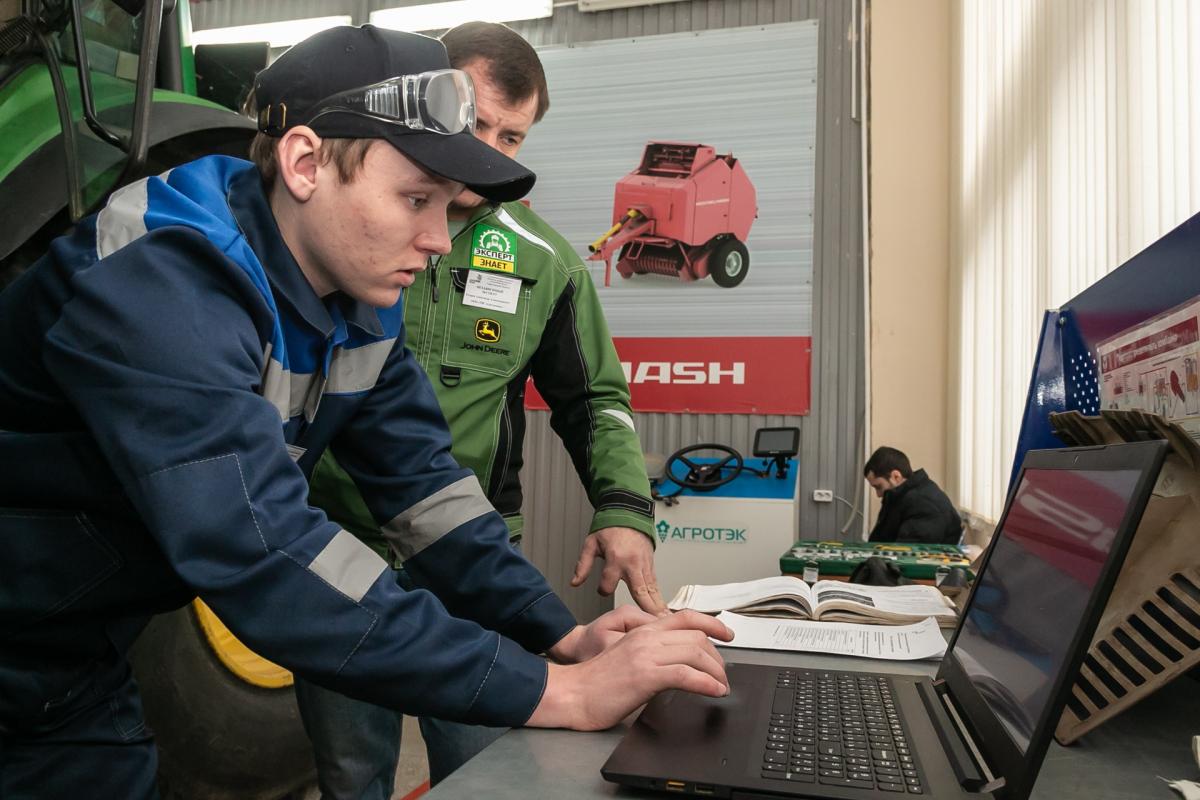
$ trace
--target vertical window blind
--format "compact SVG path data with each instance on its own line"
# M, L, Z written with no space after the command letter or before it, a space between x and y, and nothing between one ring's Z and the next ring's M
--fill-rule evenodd
M950 410L949 488L962 506L994 521L1002 509L1044 309L1058 307L1200 209L1200 3L1172 0L960 0L954 5L952 83Z

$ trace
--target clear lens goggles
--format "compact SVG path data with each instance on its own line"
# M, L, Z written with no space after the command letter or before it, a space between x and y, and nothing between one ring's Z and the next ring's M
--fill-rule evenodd
M335 94L315 104L320 110L310 119L309 123L328 113L353 113L405 126L413 130L449 134L474 131L476 124L475 99L472 80L467 73L456 69L445 69L392 78L385 81Z

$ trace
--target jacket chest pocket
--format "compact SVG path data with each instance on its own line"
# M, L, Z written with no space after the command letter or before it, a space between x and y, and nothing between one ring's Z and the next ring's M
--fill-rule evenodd
M512 376L523 367L531 353L526 354L526 346L530 337L532 288L537 281L517 276L504 276L520 281L516 307L512 313L466 304L468 268L455 268L450 270L453 284L445 341L441 360L442 366L492 374L507 378Z

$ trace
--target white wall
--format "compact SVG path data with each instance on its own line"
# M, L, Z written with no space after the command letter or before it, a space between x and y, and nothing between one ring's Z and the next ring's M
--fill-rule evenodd
M946 419L949 298L950 30L952 0L885 0L871 3L870 69L871 323L871 440L868 451L883 444L899 448L944 487L948 446Z

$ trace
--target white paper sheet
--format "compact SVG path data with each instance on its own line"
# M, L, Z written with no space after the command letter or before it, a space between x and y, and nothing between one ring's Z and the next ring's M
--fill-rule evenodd
M717 618L734 631L735 637L732 642L714 642L720 646L834 654L892 660L913 660L939 658L945 653L946 643L936 620L932 618L907 626L891 626L750 617L723 611Z

